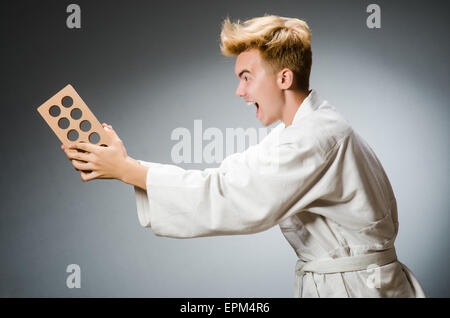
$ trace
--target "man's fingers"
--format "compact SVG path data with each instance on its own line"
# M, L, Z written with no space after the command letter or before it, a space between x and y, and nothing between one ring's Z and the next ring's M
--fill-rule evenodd
M122 141L115 131L112 126L107 124L104 124L102 125L106 132L111 135L111 136L115 142L123 143L122 142Z
M81 179L85 182L90 181L97 178L100 175L95 171L89 172L80 171Z
M117 134L111 125L107 125L103 126L104 129L112 134L116 135L118 138Z
M104 123L103 122L102 127L107 131L114 131L114 130L111 125Z
M88 171L89 169L91 172L94 168L93 164L89 162L84 162L77 160L72 160L72 164L77 170Z
M91 157L92 156L88 153L83 153L76 150L66 150L66 154L67 156L70 160L74 160L85 161L85 162L90 161Z
M71 144L69 147L69 149L77 149L87 151L85 152L95 153L97 152L97 148L98 146L88 143L84 142L79 142L77 143Z

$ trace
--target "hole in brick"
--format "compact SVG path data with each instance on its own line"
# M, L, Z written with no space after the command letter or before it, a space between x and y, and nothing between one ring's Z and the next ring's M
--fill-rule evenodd
M72 129L68 132L67 137L70 141L76 141L78 139L79 135L77 131Z
M71 117L76 120L80 119L82 116L82 111L78 108L76 108L71 111Z
M68 108L72 106L73 104L73 99L69 96L64 96L62 100L62 104L63 106Z
M89 135L89 140L92 144L96 144L100 141L100 137L98 133L94 132Z
M91 125L89 121L85 120L83 120L80 124L80 128L83 132L87 132L91 129Z
M70 121L66 118L65 117L61 118L58 122L58 126L62 129L67 129L69 127L70 123Z
M60 115L61 111L61 110L58 106L54 105L50 107L49 112L52 117L58 117Z

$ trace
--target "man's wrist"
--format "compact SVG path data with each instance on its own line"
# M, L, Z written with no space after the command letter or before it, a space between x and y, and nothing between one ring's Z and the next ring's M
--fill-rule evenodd
M123 172L120 180L128 184L132 185L137 186L145 190L146 190L146 178L148 167L142 165L136 160L128 156L125 160Z

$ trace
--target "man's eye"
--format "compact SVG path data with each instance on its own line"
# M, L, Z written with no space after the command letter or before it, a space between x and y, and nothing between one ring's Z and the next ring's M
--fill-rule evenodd
M245 81L248 81L248 77L246 76L244 76Z

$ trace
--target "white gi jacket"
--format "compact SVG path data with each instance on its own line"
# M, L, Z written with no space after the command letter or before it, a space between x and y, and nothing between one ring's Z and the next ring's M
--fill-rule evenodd
M147 192L135 186L138 216L141 226L152 228L155 235L178 238L257 233L278 225L301 261L336 258L360 255L392 248L398 231L396 200L389 181L380 162L369 146L328 102L321 100L313 89L299 108L291 125L287 127L282 123L275 127L259 144L249 147L246 151L228 156L218 167L202 170L185 170L177 166L139 161L149 167L146 180ZM314 272L307 272L297 278L294 292L296 297L425 297L425 293L417 280L406 266L396 260L373 270L362 270L322 274Z

